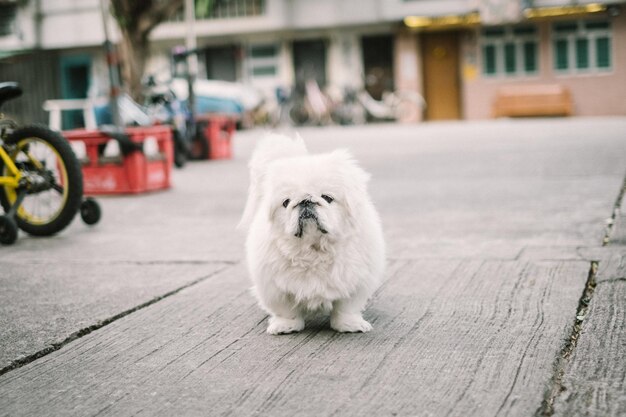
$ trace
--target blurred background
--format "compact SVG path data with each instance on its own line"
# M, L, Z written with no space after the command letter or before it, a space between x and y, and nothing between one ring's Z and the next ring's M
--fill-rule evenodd
M0 80L21 82L27 98L9 103L4 110L22 120L48 123L48 115L41 106L48 99L102 98L124 93L142 108L160 87L188 105L188 81L194 82L194 104L200 113L228 113L238 117L238 127L291 123L295 125L354 124L388 119L408 123L433 120L467 120L514 116L626 115L626 2L618 0L601 1L543 0L70 0L0 0ZM62 129L72 129L85 124L81 110L63 112ZM106 116L98 116L98 124L110 121Z

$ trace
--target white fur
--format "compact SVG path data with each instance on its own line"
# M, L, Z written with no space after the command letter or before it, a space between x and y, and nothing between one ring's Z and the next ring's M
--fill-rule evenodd
M302 138L292 139L283 135L270 134L259 141L249 164L251 178L248 199L240 225L249 228L246 246L249 271L260 306L270 314L268 333L277 334L296 332L304 328L304 319L310 313L331 311L331 328L341 332L368 332L372 326L360 316L367 301L380 283L385 265L385 247L380 220L367 192L368 176L346 150L338 150L331 153L314 155L308 154ZM303 200L310 200L319 222L299 220L300 210L296 205ZM321 195L331 196L334 200L329 204ZM299 225L303 225L301 237L296 237ZM286 198L290 200L287 208L282 206Z

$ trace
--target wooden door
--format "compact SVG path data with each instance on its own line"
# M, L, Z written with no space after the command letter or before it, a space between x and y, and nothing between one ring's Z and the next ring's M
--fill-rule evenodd
M428 33L422 34L422 45L424 94L427 105L426 120L442 120L457 119L461 118L460 103L459 64L459 37L457 32L443 32L441 33Z

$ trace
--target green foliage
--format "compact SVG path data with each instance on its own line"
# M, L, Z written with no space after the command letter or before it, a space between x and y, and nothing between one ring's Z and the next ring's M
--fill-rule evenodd
M213 8L216 2L215 0L195 0L195 14L196 18L201 19L207 18L211 16Z

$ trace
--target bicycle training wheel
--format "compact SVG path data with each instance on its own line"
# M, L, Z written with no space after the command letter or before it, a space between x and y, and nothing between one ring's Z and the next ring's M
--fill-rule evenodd
M54 234L68 226L78 211L82 200L83 187L82 172L78 161L68 142L58 134L44 127L28 126L15 130L5 141L5 146L24 179L22 185L28 192L16 212L16 221L19 228L32 235L45 236ZM6 213L17 199L20 188L4 187L0 192L0 202ZM8 168L0 159L0 175L10 175Z

